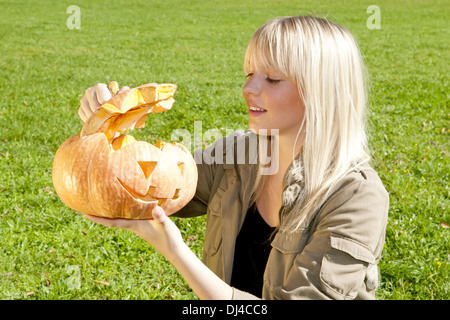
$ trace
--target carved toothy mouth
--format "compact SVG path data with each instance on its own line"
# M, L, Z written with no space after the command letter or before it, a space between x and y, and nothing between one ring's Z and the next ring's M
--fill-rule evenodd
M149 187L147 192L144 196L138 193L128 186L122 181L118 178L117 179L118 181L121 185L129 194L131 196L137 200L139 201L148 202L156 202L160 206L168 199L164 198L157 198L152 195L155 193L156 187L152 186ZM175 189L175 193L171 200L177 200L180 196L180 189Z
M157 202L161 206L168 198L159 198L154 196L156 192L157 187L149 185L147 191L145 195L140 194L127 185L117 177L117 179L121 186L134 198L141 201L148 202ZM157 161L136 161L141 169L143 174L147 181L151 175L157 164ZM176 188L173 197L170 199L176 200L180 197L181 189ZM179 162L177 164L181 174L183 175L184 171L184 162ZM158 147L163 148L165 144L161 143L162 144L158 144Z

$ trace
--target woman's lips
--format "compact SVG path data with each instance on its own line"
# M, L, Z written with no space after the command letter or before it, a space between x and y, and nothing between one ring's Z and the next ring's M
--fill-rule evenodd
M257 111L262 112L267 110L257 107L250 106L249 109L252 111Z
M268 111L264 109L254 105L249 105L249 114L252 116L258 116L263 114L267 112Z

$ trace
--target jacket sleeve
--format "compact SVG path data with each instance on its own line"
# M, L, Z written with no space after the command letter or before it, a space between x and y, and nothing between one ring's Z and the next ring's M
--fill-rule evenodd
M310 225L294 234L278 234L274 240L271 255L266 269L263 299L374 299L376 282L368 278L377 267L384 241L389 199L387 193L378 177L351 179L329 197ZM252 299L257 298L247 293L234 288L233 299Z
M287 269L282 286L269 288L274 298L291 299L375 299L375 291L373 285L367 284L368 271L373 269L379 261L384 242L389 200L387 193L378 177L367 177L363 174L364 178L355 179L335 192L324 205L318 214L317 218L310 230L305 246L298 252L293 251L293 262Z
M172 215L176 217L193 217L206 214L211 197L217 189L222 177L225 173L224 168L224 163L226 163L226 158L227 154L226 150L232 146L236 137L243 135L243 131L236 131L228 136L217 139L213 143L203 150L199 149L194 152L194 158L197 164L198 178L196 192L192 200L184 207Z

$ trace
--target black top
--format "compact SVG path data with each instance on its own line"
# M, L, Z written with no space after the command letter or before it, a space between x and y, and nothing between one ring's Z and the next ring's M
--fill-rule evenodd
M271 236L276 227L271 227L264 221L255 205L248 209L244 222L236 240L234 260L231 282L231 286L250 293L261 298L263 285L263 276L271 248Z

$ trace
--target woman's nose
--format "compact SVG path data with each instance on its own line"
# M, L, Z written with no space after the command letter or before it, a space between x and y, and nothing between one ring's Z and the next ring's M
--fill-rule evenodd
M243 87L244 94L249 95L259 95L261 92L261 87L260 82L256 76L254 75L248 77Z

